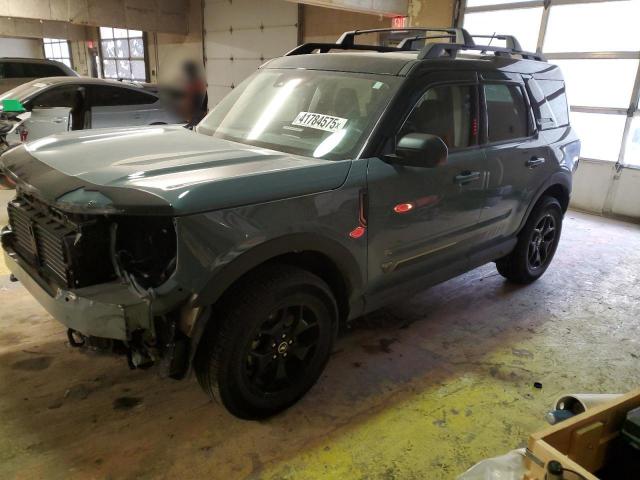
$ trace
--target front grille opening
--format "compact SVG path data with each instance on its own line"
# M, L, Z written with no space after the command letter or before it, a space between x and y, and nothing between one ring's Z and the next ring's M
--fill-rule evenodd
M11 246L21 258L38 271L42 277L59 286L72 289L108 282L117 278L116 268L123 273L123 278L133 277L138 284L145 288L157 287L168 279L175 269L177 246L175 226L171 217L142 217L66 214L31 197L23 194L9 204L9 222L12 232Z
M108 281L116 277L109 253L109 231L107 222L83 216L67 216L32 197L23 195L8 204L9 224L13 233L12 247L20 257L37 270L43 277L59 286L67 288L78 288Z

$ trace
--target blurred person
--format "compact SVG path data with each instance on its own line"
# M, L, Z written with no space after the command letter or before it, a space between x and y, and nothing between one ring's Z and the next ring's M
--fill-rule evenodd
M183 64L184 86L184 97L182 103L182 110L183 116L187 119L189 128L192 128L201 121L207 112L208 97L205 79L200 67L193 61L187 61Z

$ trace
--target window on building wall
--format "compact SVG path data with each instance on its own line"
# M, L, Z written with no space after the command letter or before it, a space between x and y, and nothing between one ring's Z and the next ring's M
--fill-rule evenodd
M58 61L65 64L70 68L72 68L72 64L69 43L66 39L62 39L44 38L43 41L45 56L45 58Z
M462 25L472 34L511 34L517 37L525 50L536 50L547 58L548 62L559 66L564 74L566 94L570 107L570 120L582 141L582 157L590 159L615 162L620 161L625 165L640 166L640 122L637 102L638 92L634 92L640 77L640 38L637 34L636 22L640 15L640 0L533 0L514 2L507 0L467 0ZM553 124L562 123L562 114L557 105L540 105ZM548 96L547 87L558 87L540 84L528 93Z
M100 42L102 61L102 72L104 78L133 80L142 81L147 81L145 58L145 49L143 31L108 27L100 27Z

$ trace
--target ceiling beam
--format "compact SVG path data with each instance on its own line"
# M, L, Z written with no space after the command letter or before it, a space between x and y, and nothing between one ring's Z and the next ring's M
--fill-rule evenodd
M189 2L185 0L21 0L17 1L9 0L0 0L0 9L3 15L12 19L17 18L47 21L68 22L79 25L96 26L109 26L156 32L184 34L188 34L188 22Z
M330 8L370 14L374 15L393 16L406 16L408 13L408 0L287 0L292 2Z
M59 38L76 41L91 39L92 35L87 30L87 26L71 24L67 22L18 18L0 17L0 36L23 38Z

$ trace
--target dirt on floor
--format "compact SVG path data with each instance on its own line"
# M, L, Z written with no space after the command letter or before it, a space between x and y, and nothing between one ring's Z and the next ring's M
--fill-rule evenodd
M67 345L65 331L18 285L0 273L0 479L101 479L202 478L219 479L451 479L477 461L524 445L529 433L544 427L543 415L556 397L565 392L624 392L638 386L640 310L640 227L569 211L557 257L543 279L521 288L505 282L490 264L357 321L352 330L340 338L324 376L301 402L278 416L262 422L240 421L209 400L200 390L193 378L181 382L159 378L153 371L129 371L124 359L79 351Z

